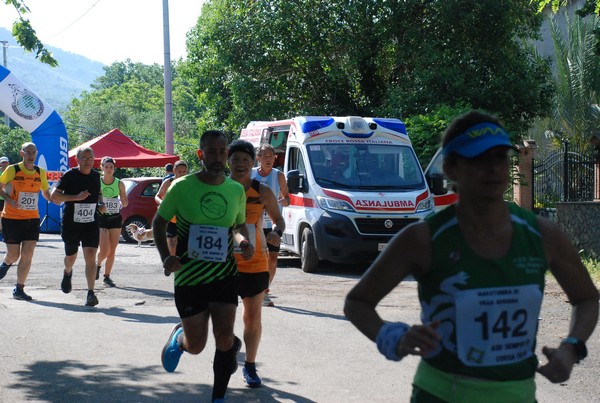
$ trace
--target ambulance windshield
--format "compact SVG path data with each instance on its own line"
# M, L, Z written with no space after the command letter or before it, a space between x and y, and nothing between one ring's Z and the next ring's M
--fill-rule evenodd
M313 144L308 146L308 155L317 183L324 188L371 191L413 190L425 188L425 182L419 163L410 146L396 145L343 144Z

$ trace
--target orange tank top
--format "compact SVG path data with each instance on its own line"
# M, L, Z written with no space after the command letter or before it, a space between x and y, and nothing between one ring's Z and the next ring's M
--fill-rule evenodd
M39 218L38 202L40 195L40 190L47 190L49 187L45 171L37 166L34 166L34 170L30 171L26 169L22 162L8 167L0 178L0 182L5 184L11 183L12 187L11 198L17 201L18 207L12 207L9 203L5 203L4 209L2 212L2 217L9 219L23 220L28 219L35 219Z
M262 229L263 223L263 217L264 205L260 200L260 182L252 179L252 184L246 192L246 224L250 237L254 237L254 247L255 251L253 257L249 260L244 260L238 252L234 254L237 264L239 272L246 273L253 273L268 272L268 253L266 247L266 241L264 233Z

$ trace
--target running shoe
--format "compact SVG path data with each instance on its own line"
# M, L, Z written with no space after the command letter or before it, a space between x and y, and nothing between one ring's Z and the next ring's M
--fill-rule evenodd
M97 266L97 270L96 274L95 279L98 280L100 275L101 266Z
M242 344L241 340L236 336L234 334L234 342L233 346L235 350L235 353L233 358L231 374L234 374L237 370L238 365L237 356L240 350L241 350Z
M223 398L218 398L216 399L215 399L211 402L216 403L225 403L225 399Z
M260 378L257 374L256 368L254 364L250 366L245 365L242 370L242 374L247 386L251 388L255 388L260 387L261 383L262 383Z
M89 306L91 307L96 306L99 302L97 298L93 292L88 291L88 293L85 306Z
M71 281L73 272L71 271L72 272L68 274L64 273L63 278L61 282L61 288L62 292L66 294L70 293L72 289L72 285Z
M18 300L31 301L33 298L24 292L24 288L18 285L16 285L13 291L13 298Z
M116 285L109 276L104 276L104 277L103 281L106 286L111 287L116 287Z
M164 269L164 275L168 277L169 276L171 275L171 271Z
M162 350L161 359L163 367L167 372L174 372L178 365L180 358L184 351L181 349L177 340L179 335L183 332L182 324L180 323L173 328L168 340L167 341Z
M273 307L275 306L273 302L270 298L266 292L264 295L264 296L262 305L265 307Z
M4 262L0 265L0 280L4 278L6 275L11 265L9 265Z

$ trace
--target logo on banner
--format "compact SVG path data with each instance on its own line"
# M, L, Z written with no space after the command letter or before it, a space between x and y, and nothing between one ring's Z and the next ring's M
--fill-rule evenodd
M44 105L40 98L39 98L33 93L27 89L23 89L15 84L9 84L9 86L12 90L13 94L13 101L11 104L13 111L19 116L28 120L33 120L41 116L44 111Z

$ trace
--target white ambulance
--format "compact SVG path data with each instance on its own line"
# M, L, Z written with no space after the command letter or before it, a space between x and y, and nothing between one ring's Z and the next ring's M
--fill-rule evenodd
M288 120L251 122L241 133L240 138L248 141L258 147L263 143L270 143L274 147L288 184L291 202L282 212L287 226L282 238L281 251L301 256L301 265L304 272L317 272L320 261L326 260L343 264L357 264L373 260L399 230L409 224L422 219L434 211L434 201L402 121L388 118L350 117L298 117Z
M442 149L439 148L431 160L424 172L430 188L434 195L435 210L438 211L454 203L458 200L458 195L453 189L447 177L443 171L443 158Z

